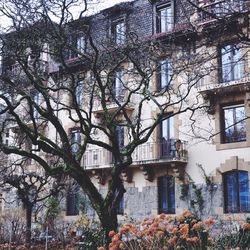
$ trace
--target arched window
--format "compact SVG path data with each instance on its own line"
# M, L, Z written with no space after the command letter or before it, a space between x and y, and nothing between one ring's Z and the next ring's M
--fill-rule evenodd
M170 176L162 176L158 178L158 203L159 213L175 213L175 184L174 177Z
M233 213L246 212L250 212L249 193L249 189L248 172L246 171L240 171L234 170L236 171L231 171L224 173L223 177L224 187L224 207L225 213Z

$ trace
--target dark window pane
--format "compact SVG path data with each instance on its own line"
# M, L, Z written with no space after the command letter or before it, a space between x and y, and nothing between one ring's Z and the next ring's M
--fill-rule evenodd
M238 200L237 183L237 176L235 172L230 172L226 174L225 183L227 199L226 200L226 211L229 212L237 212L238 210Z
M73 184L75 185L70 186L67 193L66 202L66 207L67 205L66 211L66 215L70 216L74 215L78 215L79 213L79 186L77 184Z
M124 196L122 196L122 198L118 205L117 212L117 214L123 215L124 213Z
M159 62L158 79L158 90L161 90L168 87L171 83L173 75L173 71L172 62L170 59L164 59L166 60L162 60Z
M174 133L174 119L173 117L169 117L169 118L161 122L161 132L160 136L161 140L161 156L164 157L173 157L174 155L175 148ZM171 115L170 113L169 116Z
M119 101L123 101L124 99L124 72L123 70L119 70L115 72L114 84L113 93L115 98L119 103Z
M81 141L81 136L80 131L76 130L72 130L74 131L71 131L71 151L74 156L76 156L79 150Z
M124 127L120 126L117 126L116 129L116 138L120 149L123 149L124 145Z
M224 188L225 188L224 192L225 198L224 196L225 204L225 212L230 213L245 212L249 212L250 210L249 201L248 172L244 171L231 171L224 174Z
M239 172L239 188L240 206L240 210L241 212L245 212L249 211L249 196L248 177L248 173L246 172Z
M175 213L175 191L174 178L170 176L163 176L158 179L158 188L159 206L159 213Z
M83 81L79 81L78 83L77 81L77 84L75 88L75 92L76 100L78 105L82 105L83 99Z

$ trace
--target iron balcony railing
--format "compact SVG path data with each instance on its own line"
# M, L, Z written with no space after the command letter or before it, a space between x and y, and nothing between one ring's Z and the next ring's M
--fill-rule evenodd
M7 69L7 73L11 78L16 79L16 78L21 79L26 79L26 77L27 77L20 64L16 63L12 65ZM42 60L38 60L36 64L36 73L41 74L47 74L48 72L49 66L48 62ZM32 70L34 70L33 66L31 62L29 62L30 68Z
M238 62L232 63L226 63L217 69L217 73L215 74L206 75L202 78L201 78L197 84L197 87L198 91L204 91L214 89L242 84L250 82L250 74L246 69L246 62L247 61L243 60Z
M250 8L249 7L249 1L239 0L240 1L228 0L205 0L203 5L200 5L201 9L199 13L199 17L198 18L199 22L207 22L215 20L226 16L245 11Z
M141 145L136 148L132 155L133 161L133 165L137 165L151 163L177 161L187 162L188 152L187 154L186 142L178 139L171 139L166 141L160 142L148 142ZM100 148L94 148L92 149L88 149L85 153L83 161L83 166L87 169L96 168L103 167L101 168L110 167L113 163L113 158L111 153L107 150Z

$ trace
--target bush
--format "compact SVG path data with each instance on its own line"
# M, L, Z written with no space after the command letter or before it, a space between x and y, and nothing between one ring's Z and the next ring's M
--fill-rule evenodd
M109 246L109 250L126 249L173 249L177 248L180 249L191 249L196 248L205 249L209 244L210 240L208 236L209 235L208 230L214 223L214 219L209 219L203 222L195 217L194 215L187 211L180 216L175 217L168 215L162 214L152 219L144 219L143 221L132 224L126 224L116 233L111 231L109 236L113 239Z
M234 233L227 234L223 234L223 230L220 230L216 224L214 219L210 218L202 221L186 210L181 216L174 217L169 215L163 214L151 219L145 219L136 223L130 224L126 224L120 228L118 232L111 231L109 235L111 238L111 242L109 246L109 250L149 250L196 249L237 249L235 248L246 249L250 246L250 223L243 223ZM211 235L216 235L213 239ZM105 249L101 247L100 249Z

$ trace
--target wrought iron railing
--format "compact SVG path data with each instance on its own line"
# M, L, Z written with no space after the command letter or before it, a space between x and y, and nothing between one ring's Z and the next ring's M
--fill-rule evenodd
M171 139L164 142L148 142L141 145L136 148L132 155L133 160L133 164L136 165L149 162L166 161L182 161L186 162L188 155L186 147L186 142L178 139ZM112 155L108 150L101 148L95 148L91 149L88 149L85 153L83 161L83 166L86 168L111 167L109 166L113 164L113 159Z
M226 0L207 0L202 2L204 3L200 5L201 9L199 13L199 19L198 17L199 22L206 22L218 19L232 14L235 13L241 12L246 10L249 9L249 1L239 0L240 1Z
M22 77L22 79L26 78L26 75L22 68L20 64L16 63L12 65L7 69L7 74L12 78L17 79L15 78L21 79ZM47 74L48 72L49 66L48 62L42 60L38 60L36 64L36 68L34 70L33 65L30 61L30 64L29 69L37 71L36 72L36 73L41 75L43 74Z
M224 87L231 86L239 84L246 83L250 82L250 73L246 71L246 60L243 60L238 62L232 63L226 63L217 69L217 73L215 74L206 75L200 79L196 86L199 91L201 91L219 88Z

